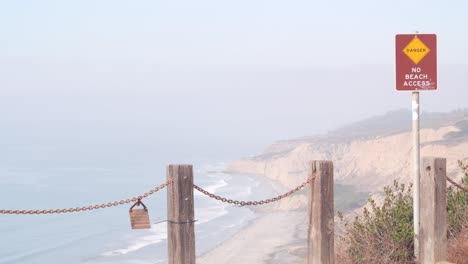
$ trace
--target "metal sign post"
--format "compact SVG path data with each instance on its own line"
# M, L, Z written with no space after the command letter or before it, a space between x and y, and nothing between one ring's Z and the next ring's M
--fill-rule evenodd
M412 91L412 128L413 144L412 148L413 160L413 213L414 235L414 246L415 256L418 260L419 254L419 237L420 215L420 139L419 98L419 91Z
M420 117L419 90L437 90L437 69L436 34L400 34L396 36L396 89L399 91L412 91L412 109L413 165L413 210L414 232L414 253L416 258L419 259L419 240L420 218Z

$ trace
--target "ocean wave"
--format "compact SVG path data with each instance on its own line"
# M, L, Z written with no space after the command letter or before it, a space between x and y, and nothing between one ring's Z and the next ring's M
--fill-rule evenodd
M125 246L125 247L105 252L100 255L106 257L111 257L128 254L128 253L139 250L151 245L159 243L167 239L167 230L165 224L159 224L151 226L153 227L148 231L152 234L136 238ZM225 205L221 206L214 206L202 208L197 208L196 213L197 225L209 222L224 215L228 214L228 210L227 210Z
M246 179L248 182L246 187L245 182L231 181L236 178L224 173L218 172L213 173L209 173L201 182L207 185L201 185L202 188L212 193L219 194L221 189L227 186L233 199L246 199L252 195L253 191L261 182L249 177ZM132 240L123 247L102 253L101 256L108 257L113 257L140 250L148 246L159 243L167 239L167 232L165 224L159 224L153 226L149 234ZM197 219L196 225L204 224L229 214L229 205L210 200L210 203L205 203L207 207L197 207L195 211L195 219ZM233 222L230 221L221 227L223 231L241 225L251 217L249 213L248 216L238 219ZM199 196L204 195L199 192L194 192L194 195ZM208 167L207 169L213 170L213 167Z
M224 179L220 179L220 180L213 184L207 186L205 187L203 186L201 187L211 193L216 193L217 190L224 187L228 185L226 181ZM199 196L202 195L200 192L195 192L195 195Z
M224 206L215 206L203 208L200 208L196 210L196 214L195 216L197 220L196 224L202 224L208 222L225 215L228 214L228 210L226 209L227 205L222 205Z
M136 239L123 248L105 252L100 255L102 256L108 257L113 256L124 255L134 251L136 251L151 245L159 243L167 239L166 225L162 224L153 225L149 231L153 234L140 237Z
M240 199L246 199L251 196L252 192L252 187L244 187L246 188L242 188L240 192L239 190L234 197L236 198L238 197Z

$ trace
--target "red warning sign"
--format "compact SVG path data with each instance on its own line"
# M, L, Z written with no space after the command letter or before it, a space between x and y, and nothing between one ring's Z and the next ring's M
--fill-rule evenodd
M437 90L437 59L436 38L436 34L398 34L396 37L396 89L403 91L428 90Z

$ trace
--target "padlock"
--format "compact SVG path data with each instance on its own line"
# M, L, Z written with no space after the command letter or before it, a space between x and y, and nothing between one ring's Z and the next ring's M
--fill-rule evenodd
M131 224L131 228L134 229L147 229L151 228L151 226L149 218L149 214L147 208L141 201L142 200L138 200L130 209L129 211ZM142 205L144 209L132 209L136 206L139 206Z

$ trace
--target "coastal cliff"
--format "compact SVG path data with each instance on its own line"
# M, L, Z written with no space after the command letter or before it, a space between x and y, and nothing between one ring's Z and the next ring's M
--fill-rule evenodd
M411 155L412 150L411 115L408 111L396 111L385 115L372 118L332 131L324 135L314 136L276 142L269 146L258 156L237 160L230 163L228 167L229 171L238 173L262 175L270 178L289 188L296 186L305 180L308 175L308 164L310 160L333 160L335 169L335 181L341 184L354 186L357 190L369 192L377 192L397 179L401 182L412 182ZM455 178L460 177L457 160L468 160L468 110L460 110L449 113L440 113L426 114L422 115L421 144L421 156L435 156L447 158L447 171L449 176Z

